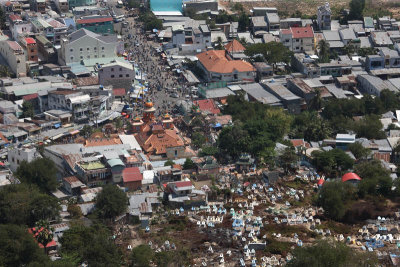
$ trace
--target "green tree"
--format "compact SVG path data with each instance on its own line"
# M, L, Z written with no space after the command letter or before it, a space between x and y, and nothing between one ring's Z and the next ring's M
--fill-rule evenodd
M349 6L350 6L349 19L350 20L362 20L363 18L363 13L365 6L365 0L351 0Z
M216 50L223 50L224 48L223 41L221 37L219 36L218 35L216 42L216 47L215 45Z
M53 191L57 188L58 182L57 184L56 174L57 172L56 167L53 161L47 158L38 158L30 162L22 161L15 174L21 181L29 184L33 184L38 186L42 191L49 193Z
M124 124L124 121L119 117L115 119L114 124L117 130L117 131L123 128Z
M340 149L334 149L327 151L312 151L313 163L315 167L316 167L318 171L321 171L328 175L332 177L336 177L340 176L344 172L352 168L354 161L350 157L350 156Z
M297 162L298 158L297 153L296 155L295 148L293 147L288 147L284 149L284 150L278 157L281 167L283 168L286 174L287 174L292 165Z
M201 149L201 151L199 153L200 156L216 156L218 152L218 148L213 146L203 146Z
M315 111L305 111L295 116L292 125L292 129L289 136L293 138L304 138L307 142L314 141L319 141L329 137L332 131L328 122L319 116L319 114Z
M196 149L198 149L204 145L206 141L206 137L205 137L204 133L202 133L197 131L192 134L191 143Z
M243 129L242 124L237 123L233 126L224 127L219 135L218 141L218 145L220 149L230 155L231 157L236 158L242 153L246 152L250 152L250 137L247 131Z
M314 96L309 102L308 105L309 110L311 110L320 111L320 110L322 107L322 101L321 94L321 90L317 89L315 89L314 92L315 95Z
M164 166L172 166L176 164L173 160L170 159L168 160L164 163Z
M320 40L318 44L318 48L319 52L318 51L319 61L321 63L329 63L330 61L330 50L329 43L325 40Z
M362 179L358 186L360 198L368 195L381 195L387 197L391 195L392 180L390 176L390 172L384 168L381 162L377 160L371 160L373 161L361 162L355 165L354 170Z
M111 238L111 234L105 226L97 224L88 227L78 224L73 224L69 230L65 231L60 240L61 244L61 254L73 255L78 258L79 263L86 262L90 266L121 266L122 264L121 252L114 243Z
M382 130L383 126L380 120L378 115L371 114L373 115L367 115L363 117L360 121L354 122L353 126L353 130L355 131L358 137L364 137L370 139L381 139L386 138L385 134Z
M83 137L88 138L90 137L93 132L93 128L92 127L88 125L84 125L82 129L81 128L80 133Z
M196 166L194 162L193 163L192 159L188 158L187 157L183 165L183 169L185 170L194 169Z
M5 29L6 25L6 15L3 9L0 9L0 27L1 29Z
M323 208L326 216L332 219L337 220L341 220L344 216L346 212L346 205L350 200L355 199L356 195L355 188L351 185L347 183L344 183L340 181L334 181L332 182L325 182L321 190L319 191L317 204Z
M83 215L81 210L79 206L74 204L73 205L69 205L67 211L69 212L72 219L78 219L82 217Z
M319 266L332 267L367 266L376 266L378 263L378 259L374 253L364 253L358 252L341 242L326 240L320 240L311 246L297 247L293 252L293 259L286 265L289 267L301 267L306 266L315 267Z
M150 266L150 262L154 257L154 253L152 249L147 245L140 245L134 248L133 248L131 256L131 267L145 267Z
M293 53L286 47L281 43L279 42L270 42L266 43L261 43L255 44L248 46L245 52L246 55L250 57L255 57L259 55L262 55L267 62L271 64L272 64L274 69L276 64L282 62L289 64L291 60Z
M366 158L370 155L371 151L370 149L363 147L361 143L357 142L356 143L350 144L349 143L348 148L355 157L357 159L368 159Z
M22 113L23 111L22 116L25 118L33 118L34 114L34 108L31 102L29 101L24 101L22 105Z
M57 201L54 197L42 193L35 187L29 186L26 184L19 184L15 185L11 185L3 186L0 190L0 223L5 224L17 224L33 226L36 221L43 220L51 220L57 218L59 213L60 207Z
M250 23L249 17L245 12L241 12L239 16L238 23L238 31L246 31Z
M96 209L98 210L100 218L109 219L113 219L118 216L125 212L126 212L127 204L128 199L126 195L117 185L113 185L109 184L109 185L104 186L102 191L97 195L96 202Z
M10 77L12 76L12 72L10 71L9 67L5 66L6 65L1 65L0 68L0 77L4 78L5 77ZM2 24L2 19L1 15L0 16L0 24ZM1 9L0 13L3 12Z
M28 233L27 229L23 226L11 225L6 225L2 224L0 227L0 266L32 266L30 265L43 266L49 264L49 259L43 252L35 241L32 235Z

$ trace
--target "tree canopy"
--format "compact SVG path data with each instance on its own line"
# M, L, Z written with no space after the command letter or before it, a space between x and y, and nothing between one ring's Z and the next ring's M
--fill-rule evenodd
M122 260L121 253L112 240L109 231L103 226L98 224L88 227L78 224L73 224L69 230L65 231L60 241L62 246L61 249L62 254L72 255L76 255L80 263L85 261L91 266L121 266Z
M381 195L387 197L391 195L392 180L390 176L390 171L386 170L380 161L376 160L368 161L360 162L354 166L354 170L362 179L358 187L360 197L364 197L366 195Z
M0 266L29 266L33 265L42 266L50 261L42 249L40 249L38 245L35 241L32 235L28 233L26 226L10 225L0 224Z
M16 176L23 182L36 185L40 189L45 192L49 193L53 191L57 188L57 183L56 174L57 172L56 167L53 161L47 158L38 158L30 162L22 161L16 172Z
M22 105L22 110L23 114L21 115L25 118L29 118L27 117L32 118L34 115L34 108L31 102L29 101L24 101Z
M321 171L333 178L340 176L344 172L352 167L354 162L352 158L341 149L333 149L328 151L321 151L317 150L312 152L314 166L316 167L318 171Z
M341 220L344 216L346 212L346 204L356 196L355 193L356 188L348 183L344 183L340 181L333 181L331 182L325 182L322 188L319 192L317 204L323 208L326 216L332 219L337 220Z
M96 208L98 211L99 216L105 219L112 219L120 215L126 211L128 198L125 193L114 184L110 184L105 186L104 186L102 191L97 195L96 204Z
M187 157L183 165L183 169L185 170L194 169L196 166L192 159L188 158Z
M145 267L150 266L150 262L153 258L154 257L154 253L152 249L147 245L140 245L134 248L133 248L131 256L131 265L129 266L136 267Z
M283 62L287 64L289 64L291 60L293 53L286 47L281 43L279 42L270 42L266 43L259 43L251 45L246 48L245 54L250 57L254 57L258 55L262 55L267 62L274 65L277 63Z
M9 185L1 187L0 192L0 223L7 224L15 224L33 226L38 220L49 220L57 218L60 208L56 198L40 192L36 187L25 184L18 184L16 185Z

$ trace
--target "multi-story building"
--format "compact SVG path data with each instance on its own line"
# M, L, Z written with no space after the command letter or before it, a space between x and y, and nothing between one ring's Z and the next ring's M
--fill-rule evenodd
M59 51L59 61L60 65L65 65L76 62L80 62L86 59L104 58L108 58L111 60L109 62L113 61L118 53L122 53L123 49L123 44L116 35L103 36L90 31L85 29L80 29L66 37L61 40L61 47Z
M331 16L332 14L330 6L328 2L324 4L326 5L320 6L318 7L317 14L317 23L320 30L331 30Z
M26 60L29 61L38 61L38 50L36 40L30 37L28 37L23 39L22 38L21 42L25 48L26 52Z
M62 38L67 35L68 27L64 24L59 21L52 18L49 19L45 21L52 27L53 37L53 43L55 44L59 44L61 39Z
M86 16L76 20L76 26L77 30L84 28L90 31L101 34L112 34L114 33L113 24L113 19L111 16L105 15L107 16L101 15L96 15L92 16Z
M56 7L60 13L67 13L69 10L68 0L55 0L55 3Z
M23 147L21 148L15 148L8 151L8 161L10 165L10 170L14 172L16 171L19 166L23 161L30 162L37 158L41 157L40 155L34 147L29 147L27 148Z
M99 83L104 86L112 85L114 89L115 88L121 88L130 89L135 76L135 71L131 63L120 62L116 61L102 66L98 71Z
M92 158L83 158L82 161L75 163L75 170L78 178L84 183L90 187L102 185L112 181L112 175L110 169L106 167L106 165L96 158L90 157Z
M280 38L282 43L290 50L294 52L312 52L314 49L314 34L313 30L311 26L304 27L298 27L292 28L285 30L280 31Z
M2 56L6 61L12 72L16 74L17 77L24 76L26 76L27 69L26 68L26 63L24 51L23 49L17 42L13 41L0 41L0 53Z
M46 1L44 0L32 0L31 3L31 10L36 12L45 13L46 5Z
M42 58L44 62L52 63L56 63L57 62L57 58L55 49L52 42L49 41L45 36L39 35L37 37L36 35L36 40L39 53L42 55Z
M84 121L89 119L89 110L91 109L90 104L90 96L79 91L69 90L56 90L48 92L48 108L52 110L67 110L71 112L73 116L73 121Z
M32 28L31 22L23 21L20 15L13 14L9 16L9 21L10 23L9 28L11 32L12 37L14 40L18 40L20 36L23 36L24 37L30 34L31 34Z

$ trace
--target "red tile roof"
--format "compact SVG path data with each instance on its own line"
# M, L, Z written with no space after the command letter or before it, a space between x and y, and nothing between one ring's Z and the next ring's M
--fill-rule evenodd
M291 29L293 38L297 39L302 38L313 38L314 36L314 34L311 26L308 26L304 27L292 27Z
M192 182L190 181L178 181L180 182L175 182L175 185L177 188L186 187L192 186Z
M122 173L123 177L123 182L125 183L129 182L133 182L142 181L143 180L143 176L140 172L139 168L137 167L128 167L130 168L125 168Z
M287 35L293 34L292 33L290 29L283 29L282 28L281 33Z
M225 49L229 52L242 52L246 50L246 49L240 42L235 39L234 40L225 45Z
M9 16L10 20L14 21L18 20L22 20L22 19L19 15L13 14Z
M125 88L117 88L113 89L113 92L114 96L123 96L127 93L126 92Z
M36 241L37 243L36 237L39 233L40 232L43 230L43 227L38 231L35 233L33 233L37 230L36 229L34 226L33 228L29 228L28 231L31 235L32 234ZM46 248L53 247L57 246L57 243L53 240L47 244L46 247ZM42 244L38 243L38 244L40 248L44 248L44 246Z
M84 146L86 147L103 146L108 146L122 144L121 140L118 138L108 138L110 139L102 138L94 138L90 139L87 139Z
M207 111L213 114L219 114L220 112L220 111L216 106L213 100L209 99L206 99L202 100L194 101L194 104L198 106L199 107L201 111Z
M31 94L23 96L23 100L29 101L30 100L38 98L38 94L36 93L32 94Z
M26 38L25 39L26 43L29 44L36 44L36 43L35 39L31 38L32 37L28 37Z
M104 18L95 18L81 19L76 21L77 24L82 24L93 23L97 23L110 21L114 20L110 17L106 17Z
M249 63L245 61L241 60L229 60L225 55L225 50L210 50L196 55L198 59L201 63L209 72L222 73L231 73L235 71L242 72L248 72L255 71L255 68Z

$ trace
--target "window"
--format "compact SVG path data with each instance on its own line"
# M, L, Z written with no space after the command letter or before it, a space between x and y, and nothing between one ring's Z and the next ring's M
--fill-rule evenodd
M95 59L96 58L99 56L95 55Z
M90 47L87 47L87 51L91 50L90 49Z
M174 154L175 154L176 157L177 155L177 151L176 149Z
M83 56L80 56L80 59L83 59Z
M94 47L94 50L97 50L97 47Z
M32 54L34 51L34 49L31 49Z
M74 58L75 57L71 56L70 59L73 60Z
M122 71L122 68L119 68L119 71Z
M116 75L111 75L111 78L114 78L115 76Z
M106 55L102 55L103 59L105 56Z
M121 73L119 76L120 78L124 76L122 75Z
M72 49L71 47L70 52L73 52L73 48Z
M129 77L129 74L126 74L126 77Z
M83 50L83 48L80 48L81 53Z
M112 73L114 70L114 68L111 68Z
M102 47L102 51L103 50L106 48Z

